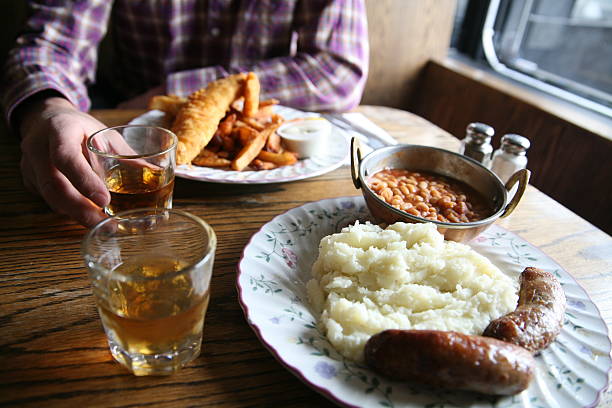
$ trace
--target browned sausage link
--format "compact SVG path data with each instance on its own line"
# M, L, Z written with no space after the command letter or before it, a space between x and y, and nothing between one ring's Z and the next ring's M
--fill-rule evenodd
M455 332L428 330L386 330L371 337L365 347L365 359L367 364L377 372L392 379L405 380L435 387L475 391L486 394L503 395L512 395L520 392L527 388L533 376L535 368L535 360L528 351L518 346L491 338L463 334Z
M492 337L518 345L534 353L547 347L552 343L560 331L563 322L566 303L566 299L562 287L553 274L536 268L529 267L524 270L520 277L520 286L518 306L516 310L491 322L482 335Z

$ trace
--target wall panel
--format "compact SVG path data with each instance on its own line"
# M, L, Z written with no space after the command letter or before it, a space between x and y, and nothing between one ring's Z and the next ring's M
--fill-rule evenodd
M369 30L370 50L370 73L361 104L390 106L400 108L406 108L418 80L418 76L429 59L446 55L450 41L456 4L456 0L366 0Z

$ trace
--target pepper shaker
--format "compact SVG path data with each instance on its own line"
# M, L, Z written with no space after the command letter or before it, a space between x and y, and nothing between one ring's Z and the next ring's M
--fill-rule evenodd
M494 129L490 126L483 123L475 122L469 124L466 129L466 137L462 140L459 153L460 153L477 161L489 169L491 162L491 155L493 151L493 148L490 142L494 134Z
M526 168L527 162L526 152L530 146L530 142L527 138L517 134L507 134L502 137L500 146L493 154L491 169L505 184L516 171Z

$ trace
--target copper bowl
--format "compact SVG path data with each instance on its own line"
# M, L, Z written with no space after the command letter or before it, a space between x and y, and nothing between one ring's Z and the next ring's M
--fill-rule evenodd
M361 150L357 139L353 138L351 145L351 168L353 182L356 188L361 190L371 214L378 220L389 224L400 221L413 223L422 222L433 222L448 241L467 242L485 230L499 218L507 217L515 208L522 197L529 181L530 171L526 169L519 170L504 184L495 174L476 161L454 152L438 148L418 145L397 145L380 148L362 157ZM379 197L368 185L368 177L383 169L404 169L429 172L448 177L465 183L473 188L483 196L493 211L489 217L474 222L456 223L433 221L414 216L392 206ZM518 181L518 188L510 200L508 194Z

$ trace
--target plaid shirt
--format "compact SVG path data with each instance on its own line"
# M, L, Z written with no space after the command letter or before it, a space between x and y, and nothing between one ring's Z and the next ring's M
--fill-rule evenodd
M18 38L16 46L9 54L2 84L3 103L8 118L16 105L29 96L44 89L55 89L85 112L91 106L86 87L95 81L98 44L110 26L114 50L114 82L127 99L163 83L168 93L185 96L216 79L235 72L252 71L258 74L262 87L262 98L277 98L285 105L308 110L346 111L359 103L367 75L369 53L365 9L363 0L114 0L39 0L30 2L31 10L26 29Z

